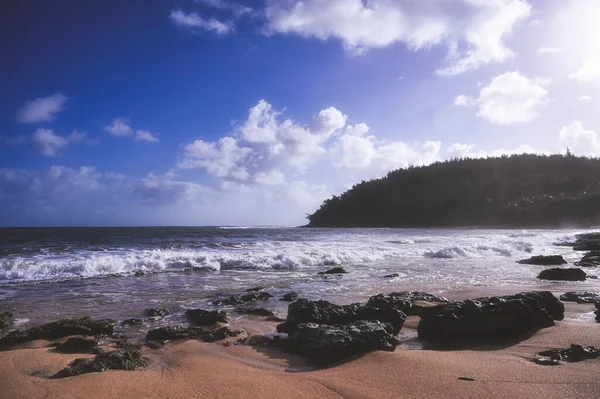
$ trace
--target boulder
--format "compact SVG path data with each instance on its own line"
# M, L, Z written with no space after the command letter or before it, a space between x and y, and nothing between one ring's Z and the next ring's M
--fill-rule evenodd
M140 351L134 348L120 349L115 351L102 353L91 359L77 359L72 362L70 366L63 369L51 377L54 378L62 378L95 372L103 372L107 370L134 370L138 367L143 367L147 366L147 362L141 355Z
M339 274L343 274L348 273L344 268L340 267L335 267L326 271L321 272L317 273L320 275Z
M292 302L298 298L298 294L295 292L290 292L285 294L279 299L282 301Z
M384 278L395 278L399 277L399 274L397 273L393 273L391 274L385 275Z
M121 323L122 326L127 326L138 325L143 323L147 320L146 319L138 318L132 318L124 320Z
M220 322L224 323L228 323L228 317L225 311L208 311L200 309L190 309L185 312L186 317L194 324L198 326L207 326L216 324Z
M558 361L577 362L590 359L596 359L600 354L600 350L599 350L592 346L584 348L584 347L580 345L573 344L567 349L555 349L539 352L538 355L542 356Z
M581 269L577 268L553 268L547 269L539 273L538 279L547 280L553 280L576 281L584 281L588 277L586 273Z
M5 329L12 325L13 321L13 316L11 312L0 312L0 330Z
M276 316L277 312L276 310L272 309L263 308L243 307L239 307L235 309L237 313L251 315L270 317Z
M560 296L560 300L569 302L586 303L593 303L596 301L600 301L600 295L595 293L587 292L567 292Z
M49 339L51 340L74 335L92 336L103 335L109 335L113 333L113 329L117 322L109 319L101 320L93 320L89 317L85 317L78 319L65 319L24 330L20 330L12 331L0 339L0 347L13 345L39 339Z
M379 307L368 306L357 304L345 305L341 306L322 300L315 301L306 299L300 299L288 305L288 314L285 322L277 326L277 331L285 333L292 333L298 325L304 323L327 324L331 325L338 324L348 324L356 321L365 320L376 320L382 322L388 322L392 326L394 334L398 334L404 323L406 316L402 311L393 305L383 304Z
M574 244L573 249L579 251L600 251L600 233L598 232L582 234L576 235L576 240Z
M554 320L562 320L564 316L564 305L551 293L547 291L536 291L498 297L482 298L451 303L433 308L422 314L418 327L419 339L441 342L454 342L513 338L554 325Z
M526 259L521 260L516 262L520 264L537 265L560 265L567 264L567 261L560 255L551 255L547 256L543 255L535 256Z
M145 312L148 317L163 317L170 314L170 310L165 308L161 309L146 309Z
M272 298L272 295L266 292L258 292L254 293L251 293L243 295L236 295L230 296L226 298L213 301L212 303L217 306L226 305L235 305L260 301L264 301Z
M375 350L394 351L398 342L391 324L377 321L356 321L345 325L330 325L307 323L299 324L292 334L283 343L284 350L304 356L317 365L323 366L337 363L351 357Z
M100 345L100 341L96 339L84 337L70 337L67 341L63 343L58 345L55 350L62 353L90 353L97 354L102 351L97 347Z
M212 342L239 335L240 331L233 330L228 327L224 327L214 330L205 330L201 327L192 327L172 326L170 327L162 327L148 331L146 338L147 341L162 341L167 340L169 341L183 339L187 340L192 339L201 340L207 342Z
M593 252L589 252L583 256L581 260L577 262L575 262L575 266L582 267L595 267L600 266L600 251L591 251Z
M401 292L395 292L388 294L380 294L371 297L367 303L367 306L378 307L394 307L402 311L407 315L419 315L424 311L432 307L446 304L450 302L446 298L428 293L415 291L403 291Z

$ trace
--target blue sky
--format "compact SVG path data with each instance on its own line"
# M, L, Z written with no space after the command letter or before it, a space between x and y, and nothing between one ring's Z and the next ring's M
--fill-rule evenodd
M401 0L243 0L11 1L3 2L0 22L0 225L297 225L324 200L362 180L382 176L395 168L464 156L474 157L524 152L551 153L564 151L568 145L576 155L600 156L598 108L600 95L600 30L594 16L600 15L600 4L593 0L431 0L424 2Z

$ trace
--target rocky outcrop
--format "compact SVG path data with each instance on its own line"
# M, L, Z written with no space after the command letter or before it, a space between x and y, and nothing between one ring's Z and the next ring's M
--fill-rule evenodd
M551 293L547 291L536 291L498 297L482 298L451 303L433 308L422 314L418 329L419 339L441 342L451 342L502 339L512 338L554 325L554 320L562 320L564 316L564 305Z
M237 305L246 303L250 303L260 301L264 301L272 298L272 295L266 292L254 292L249 294L241 295L234 295L223 299L219 299L212 302L215 306L230 305Z
M400 292L395 292L388 294L380 294L371 297L367 303L367 306L379 308L380 307L393 307L402 311L407 315L419 315L424 311L432 307L446 304L450 302L446 298L423 292L413 291L404 291Z
M147 362L141 355L140 351L134 348L120 349L115 351L102 353L91 359L77 359L71 363L71 365L55 374L52 378L61 378L70 377L83 374L95 372L103 372L107 370L134 370L139 367L143 367L147 366Z
M148 331L146 338L147 341L168 341L185 339L184 340L194 339L208 342L212 342L239 335L240 331L233 330L228 327L224 327L214 330L206 330L201 327L192 327L173 326L169 327L162 327Z
M13 322L13 316L11 312L0 312L0 330L5 329L11 326Z
M277 312L276 310L272 309L263 308L245 307L239 307L235 309L236 313L251 315L270 317L276 316Z
M587 253L582 257L580 261L576 262L575 261L575 266L582 267L595 267L600 266L600 251L593 251L588 253Z
M567 292L560 296L560 300L569 302L586 303L593 303L600 300L600 295L595 293L587 292Z
M162 309L146 309L145 312L148 317L163 317L170 314L171 313L169 309L164 308Z
M557 361L576 362L591 359L596 359L600 354L600 350L599 350L592 346L583 348L585 347L576 344L572 344L569 349L555 349L539 352L538 355Z
M543 255L535 256L526 259L521 260L516 262L520 264L537 265L554 265L558 266L560 265L567 264L567 261L560 255L551 255L547 256Z
M334 325L340 324L343 325L352 323L356 321L376 320L389 323L392 327L394 334L398 334L404 323L406 316L399 308L392 304L383 304L379 307L367 306L359 304L343 305L344 306L336 305L327 301L321 300L314 301L305 299L299 299L288 306L288 314L285 322L277 326L277 331L285 333L292 333L300 323L310 323Z
M55 350L62 353L90 353L97 354L102 351L99 347L100 341L96 339L84 337L72 337L63 343L58 345Z
M285 294L279 299L282 301L291 302L297 299L298 298L298 294L295 292L290 292Z
M593 233L580 234L576 236L576 240L573 244L573 249L579 251L600 251L600 232L595 232Z
M84 317L79 319L65 319L24 330L19 330L13 331L0 339L0 347L13 345L39 339L55 339L75 335L91 336L104 335L109 335L113 333L113 329L117 322L109 319L101 320L93 320L89 317Z
M208 311L200 309L190 309L185 312L186 317L194 324L198 326L206 326L213 325L219 323L228 323L228 317L226 311Z
M302 355L317 365L327 365L334 364L354 356L375 350L394 351L398 342L394 334L394 329L390 323L382 323L378 321L357 321L344 325L330 325L307 323L299 324L284 342L283 346L286 351Z
M343 274L348 273L344 268L340 267L335 267L325 271L324 271L317 273L320 275L339 274Z
M577 281L584 281L588 277L586 273L581 269L577 268L552 268L541 271L537 277L538 279L547 280Z

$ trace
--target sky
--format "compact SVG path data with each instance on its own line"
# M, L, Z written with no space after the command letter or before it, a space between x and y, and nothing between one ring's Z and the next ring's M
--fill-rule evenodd
M567 146L574 155L600 156L600 107L600 1L594 0L295 0L3 0L0 15L0 226L191 225L261 225L292 226L306 224L305 215L314 212L325 199L340 194L360 181L385 176L390 170L460 157L483 157L519 153L565 153Z

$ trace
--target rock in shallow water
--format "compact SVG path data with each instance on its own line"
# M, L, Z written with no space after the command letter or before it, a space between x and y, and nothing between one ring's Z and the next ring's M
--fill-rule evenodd
M205 330L200 327L191 327L173 326L171 327L163 327L148 331L146 338L147 341L162 341L166 340L170 341L174 340L183 339L187 340L192 339L201 340L207 342L212 342L239 335L241 332L228 327L224 327L214 330Z
M222 311L208 311L200 309L190 309L185 312L186 317L194 324L198 326L206 326L213 325L220 322L224 323L228 323L228 317L226 312Z
M7 328L11 325L12 325L13 320L13 316L11 312L0 312L0 330L3 329Z
M570 302L576 302L581 304L586 303L593 303L596 301L600 301L600 295L595 293L587 292L567 292L560 296L560 300Z
M226 305L235 305L260 301L264 301L272 298L272 295L266 292L258 292L256 293L251 293L244 295L234 295L226 298L213 301L212 303L217 306Z
M376 307L393 307L402 311L407 315L419 315L424 311L432 307L446 304L450 302L446 298L423 292L413 291L404 291L402 292L395 292L388 294L380 294L371 297L367 303L367 306Z
M298 294L295 292L290 292L285 294L279 299L282 301L292 302L298 298Z
M453 303L433 308L421 315L421 320L418 326L418 334L420 339L441 342L453 342L512 338L554 325L554 320L562 320L564 316L564 305L551 293L547 291L537 291L499 297L482 298Z
M555 349L539 352L538 355L546 357L558 361L577 362L590 359L596 359L600 354L600 350L599 350L592 346L584 348L583 346L574 344L567 349Z
M345 325L328 325L308 323L299 324L283 343L284 350L302 355L318 365L327 365L337 363L353 356L376 350L394 351L398 342L394 334L394 329L390 323L383 323L376 321L356 321Z
M575 266L584 267L593 267L600 266L600 251L593 251L586 254L582 257L580 261L576 262L575 261Z
M406 316L402 311L392 304L384 304L380 307L375 307L358 304L345 305L341 306L322 300L315 301L304 299L299 299L288 306L288 314L285 322L277 326L277 331L285 333L291 333L296 329L299 324L305 323L328 324L332 325L337 324L348 324L356 321L365 320L376 320L382 322L388 322L392 326L394 334L398 334L404 323Z
M143 367L147 366L147 362L141 355L140 351L134 348L120 349L115 351L102 353L98 355L93 359L77 359L71 363L71 365L55 374L52 378L64 378L94 372L103 372L107 370L134 370L138 367Z
M39 339L55 339L75 335L91 336L102 335L109 335L113 333L113 329L117 322L109 319L101 320L93 320L89 317L84 317L79 319L65 319L24 330L20 330L12 331L0 339L0 347L13 345Z
M577 281L584 281L588 277L586 273L582 270L578 268L552 268L550 269L546 269L539 273L538 279L547 280Z
M344 268L340 267L334 267L334 268L324 271L317 273L320 275L339 274L344 274L348 273Z
M170 314L170 310L165 308L161 309L146 309L145 312L148 317L163 317Z
M560 265L567 264L567 261L560 255L551 255L547 256L543 255L535 256L526 259L521 260L516 262L520 264L539 265Z

